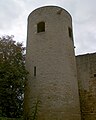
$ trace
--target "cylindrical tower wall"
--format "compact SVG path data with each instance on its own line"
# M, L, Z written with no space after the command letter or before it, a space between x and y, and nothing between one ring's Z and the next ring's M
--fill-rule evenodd
M25 109L26 115L28 112L28 116L32 116L32 111L34 111L33 106L36 101L40 101L40 108L38 104L38 108L39 110L38 113L38 120L80 120L80 114L78 88L76 70L76 65L74 51L74 47L72 31L72 20L70 14L62 8L54 6L45 6L47 7L42 7L37 9L30 14L28 20L28 25L27 44L26 65L27 69L29 72L29 78L26 85L25 102Z

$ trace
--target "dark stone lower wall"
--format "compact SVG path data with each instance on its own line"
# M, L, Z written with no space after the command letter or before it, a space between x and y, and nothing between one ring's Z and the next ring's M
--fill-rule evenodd
M79 87L80 101L80 105L82 116L82 120L96 120L96 53L92 54L88 54L79 56L76 57L77 65L77 71L78 81Z

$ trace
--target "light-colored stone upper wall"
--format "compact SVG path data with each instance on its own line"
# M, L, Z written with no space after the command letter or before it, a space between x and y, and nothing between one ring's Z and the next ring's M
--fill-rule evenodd
M76 57L77 64L77 68L79 87L80 98L81 108L82 116L82 120L96 120L96 53L91 54L81 55L80 55Z
M25 96L25 107L27 112L26 113L32 114L32 108L34 104L32 103L37 99L41 101L40 106L40 111L38 115L38 120L80 120L80 106L79 101L78 86L77 82L76 65L75 57L74 52L74 45L73 40L69 35L68 27L72 28L72 21L71 17L68 12L67 12L63 9L59 7L54 6L50 6L48 7L43 7L38 9L34 11L29 15L28 22L27 50L26 59L26 67L30 74L29 73L29 78L27 84ZM45 22L45 32L37 33L37 24L42 21ZM36 66L36 76L34 76L34 66Z

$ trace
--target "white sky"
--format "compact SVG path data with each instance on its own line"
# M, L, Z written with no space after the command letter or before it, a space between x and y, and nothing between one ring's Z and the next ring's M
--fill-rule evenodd
M5 35L13 35L16 37L14 38L16 41L23 42L25 46L26 45L27 29L27 19L29 14L35 9L42 6L49 5L54 5L59 6L67 10L71 15L73 19L73 24L74 38L75 50L76 54L80 54L91 53L96 52L96 0L0 0L0 36Z

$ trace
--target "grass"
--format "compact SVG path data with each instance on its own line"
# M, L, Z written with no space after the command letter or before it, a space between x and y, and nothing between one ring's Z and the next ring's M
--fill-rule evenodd
M24 120L21 118L10 118L4 117L0 117L0 120Z

